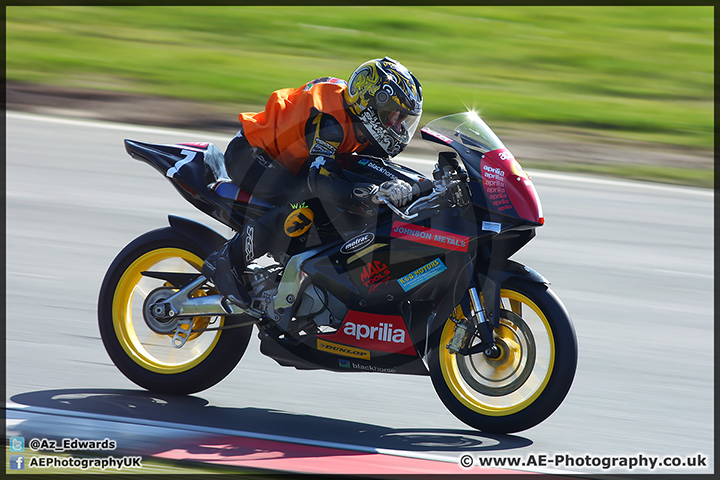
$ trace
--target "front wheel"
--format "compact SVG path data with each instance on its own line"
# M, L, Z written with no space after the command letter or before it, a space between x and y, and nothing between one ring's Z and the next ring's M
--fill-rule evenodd
M163 323L150 315L147 306L170 295L178 290L163 280L144 275L145 271L159 272L200 273L204 259L210 253L209 249L192 242L171 227L167 227L149 232L137 238L120 252L110 267L101 286L98 305L99 328L103 343L112 361L124 375L140 386L157 393L190 394L209 388L224 378L237 364L246 350L252 330L252 324L221 330L209 330L190 333L182 348L175 348L172 341L177 327L177 320ZM225 316L209 317L190 318L193 329L226 327L238 322ZM194 295L212 294L216 291L200 289Z
M499 327L493 330L495 341L500 351L499 357L491 358L482 352L470 355L452 354L447 347L455 332L455 323L449 318L435 335L428 358L432 381L438 395L448 409L459 419L473 428L492 433L508 433L522 431L539 424L552 414L563 401L573 381L577 363L577 340L571 320L560 300L547 286L514 277L503 284L501 291L501 309ZM475 337L471 346L480 342Z

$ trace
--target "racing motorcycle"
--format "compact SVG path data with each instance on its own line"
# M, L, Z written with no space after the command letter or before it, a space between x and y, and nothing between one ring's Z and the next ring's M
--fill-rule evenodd
M201 272L204 259L228 240L212 228L186 218L169 215L169 226L144 233L125 247L112 262L101 286L98 309L100 333L107 352L120 371L139 386L157 393L192 394L213 386L229 374L244 355L256 324L262 353L283 366L334 371L429 375L440 399L456 417L477 430L499 433L517 432L538 425L555 411L570 390L577 364L577 338L568 312L541 274L509 258L532 239L545 220L534 184L504 144L477 114L469 112L438 118L421 130L422 139L441 145L433 174L429 177L398 163L354 154L342 172L350 182L378 183L398 178L415 185L413 201L404 209L384 200L375 216L340 222L349 215L309 195L297 202L283 224L288 245L250 264L242 274L253 301L243 309L222 295ZM193 206L236 231L273 207L226 181L209 187L222 155L212 143L155 144L124 140L129 155L156 168Z

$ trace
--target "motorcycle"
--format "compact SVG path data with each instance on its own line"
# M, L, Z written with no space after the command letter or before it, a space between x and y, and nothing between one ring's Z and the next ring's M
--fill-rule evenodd
M204 259L228 240L207 225L170 214L168 226L145 233L126 246L111 263L101 286L98 308L99 328L104 345L115 366L134 383L152 392L192 394L217 384L233 370L246 351L255 324L258 329L261 352L283 366L334 371L429 375L438 396L451 413L469 426L486 432L507 433L529 429L549 417L565 398L573 382L577 361L577 338L569 315L543 275L509 258L532 239L545 218L533 182L502 142L476 113L466 112L435 119L420 131L423 139L442 146L431 178L398 163L354 154L343 172L349 181L379 183L396 177L416 186L413 201L403 210L384 200L374 217L343 221L348 215L310 195L294 204L282 227L289 245L250 264L242 275L253 302L244 309L222 296L201 272ZM273 207L226 181L209 188L223 156L212 143L153 144L125 139L127 153L159 170L193 206L236 231Z

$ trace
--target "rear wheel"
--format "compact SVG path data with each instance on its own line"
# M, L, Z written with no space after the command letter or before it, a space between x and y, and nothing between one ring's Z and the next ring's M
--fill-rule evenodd
M246 350L252 331L252 324L223 330L213 330L191 333L182 348L175 348L172 341L178 323L191 324L194 329L225 327L242 322L242 319L221 316L209 317L196 317L186 320L176 319L164 322L156 319L149 313L149 305L172 295L178 289L163 280L143 275L143 271L187 273L200 273L204 259L210 252L168 227L144 234L133 241L117 256L107 272L100 291L98 310L99 328L105 348L118 369L133 382L151 391L164 393L185 394L194 393L211 387L227 376L237 364ZM198 296L216 293L212 290L200 290L193 294Z
M431 376L438 395L449 410L464 423L483 431L499 433L517 432L535 426L551 415L563 401L573 381L577 362L577 344L573 325L563 305L547 286L519 279L510 279L501 288L502 309L498 328L494 329L494 337L500 353L497 358L491 358L482 352L472 355L452 354L446 347L455 334L455 323L449 318L436 335L429 357ZM475 337L471 345L480 343Z

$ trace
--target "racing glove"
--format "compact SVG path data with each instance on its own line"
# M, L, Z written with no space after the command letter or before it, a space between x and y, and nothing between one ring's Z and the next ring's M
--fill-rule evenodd
M385 199L391 203L396 207L401 207L408 203L412 198L414 190L410 184L402 180L397 179L384 182L380 185L378 190L373 197L373 202L378 204L382 203L381 199Z

